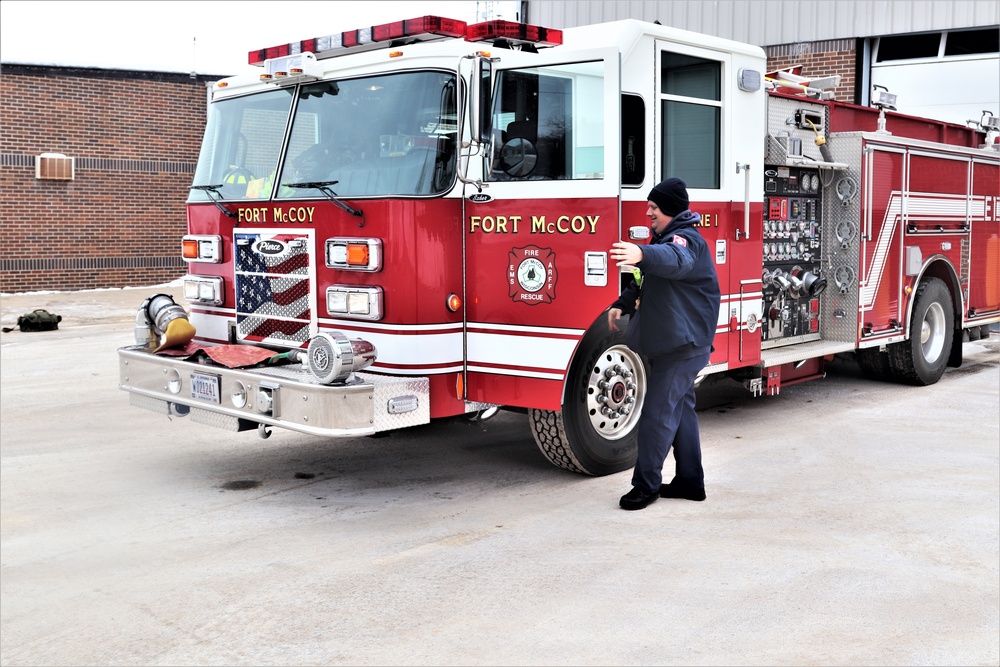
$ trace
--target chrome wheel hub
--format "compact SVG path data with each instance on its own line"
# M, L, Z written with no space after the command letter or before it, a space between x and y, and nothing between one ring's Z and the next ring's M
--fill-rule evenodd
M935 362L943 352L946 335L945 331L946 319L944 311L941 305L935 302L931 304L925 314L920 331L920 347L923 358L930 363Z
M610 348L598 357L590 374L587 389L587 409L593 428L604 438L613 440L622 438L632 431L640 415L646 382L645 371L640 358L627 347L619 345Z

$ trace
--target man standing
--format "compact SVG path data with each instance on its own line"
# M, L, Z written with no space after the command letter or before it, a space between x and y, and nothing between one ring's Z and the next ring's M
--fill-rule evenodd
M614 243L609 256L620 265L633 265L642 272L608 309L609 329L619 330L618 322L623 313L632 315L625 335L628 347L648 359L650 370L645 400L638 423L638 455L632 478L633 489L621 498L620 505L625 510L641 510L660 497L704 501L705 493L698 420L695 410L695 378L708 363L719 315L720 292L712 254L696 227L702 216L689 210L689 198L684 180L670 177L655 186L648 196L648 210L653 236L649 244L643 246L621 241ZM662 468L672 445L677 472L670 484L662 484Z

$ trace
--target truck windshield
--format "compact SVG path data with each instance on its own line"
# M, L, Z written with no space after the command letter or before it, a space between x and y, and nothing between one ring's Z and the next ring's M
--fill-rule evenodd
M227 200L316 198L325 196L309 185L336 182L328 187L340 197L390 196L428 196L443 193L455 182L457 147L456 81L453 73L423 71L312 83L296 88L278 89L212 103L194 180L194 186L220 186L212 191ZM197 189L191 191L190 201L208 201L212 193Z

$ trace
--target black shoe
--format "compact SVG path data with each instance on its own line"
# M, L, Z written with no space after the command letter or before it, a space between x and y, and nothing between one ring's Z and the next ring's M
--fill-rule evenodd
M685 499L693 501L703 501L707 498L704 487L695 485L690 483L685 480L675 477L670 483L661 485L659 493L660 497L665 498L672 498Z
M656 501L661 495L656 492L647 492L641 489L635 487L628 493L620 498L620 506L626 510L639 510Z

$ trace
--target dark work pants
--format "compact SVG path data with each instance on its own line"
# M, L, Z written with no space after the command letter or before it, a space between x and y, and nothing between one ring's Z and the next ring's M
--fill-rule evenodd
M708 364L710 354L706 352L687 359L650 358L650 376L639 422L637 435L638 455L632 479L633 486L649 492L657 491L662 483L662 470L668 453L673 445L677 476L695 488L704 485L699 425L695 407L694 381L698 373Z

